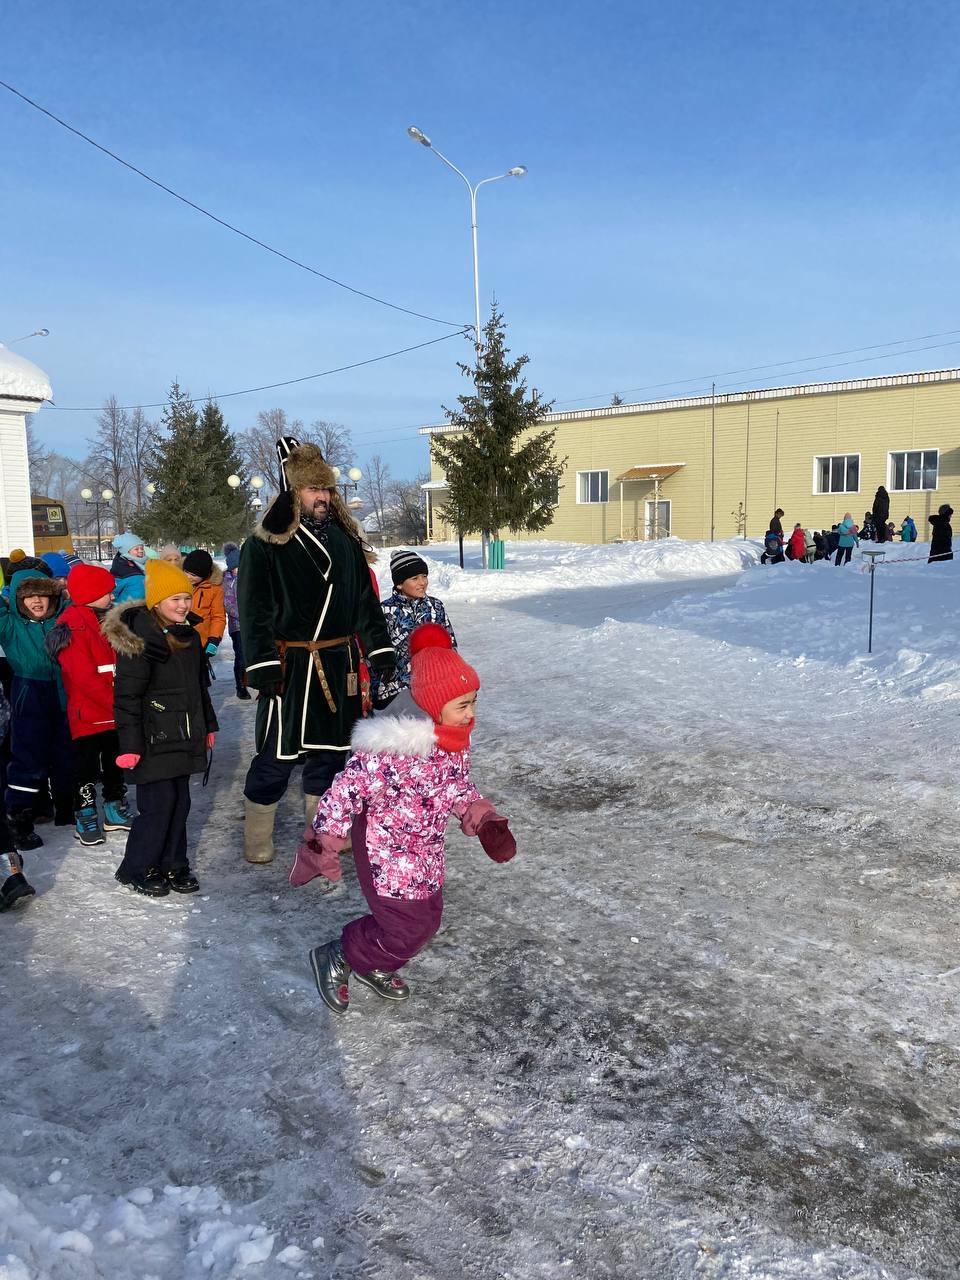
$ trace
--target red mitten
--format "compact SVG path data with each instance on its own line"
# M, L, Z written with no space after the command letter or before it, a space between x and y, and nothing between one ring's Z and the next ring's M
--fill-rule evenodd
M212 750L214 746L215 742L215 733L211 732L206 735L206 747L208 750Z
M515 856L517 849L515 838L509 829L508 819L491 812L483 818L479 824L477 833L483 849L493 861L504 864Z
M289 876L289 881L295 888L306 884L318 876L322 876L332 882L337 882L343 877L339 858L339 852L343 844L343 839L326 833L319 835L312 832L312 828L308 828L298 847L294 863Z
M130 753L126 753L117 757L115 762L118 767L122 769L129 770L135 768L138 764L141 758L140 754Z

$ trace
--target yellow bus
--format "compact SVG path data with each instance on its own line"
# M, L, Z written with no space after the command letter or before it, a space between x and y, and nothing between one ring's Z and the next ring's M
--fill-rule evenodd
M68 526L66 511L63 503L57 499L38 495L31 495L32 517L35 551L38 556L50 551L73 552L73 545Z

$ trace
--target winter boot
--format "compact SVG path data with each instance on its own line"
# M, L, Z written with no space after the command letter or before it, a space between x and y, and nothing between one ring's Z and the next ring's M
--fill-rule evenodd
M125 870L122 863L115 874L115 879L121 884L131 888L136 892L145 896L155 898L167 896L171 890L166 878L157 868L149 868L143 873L132 873Z
M268 864L274 860L273 832L276 812L278 807L277 803L262 805L245 798L244 856L247 862L255 864Z
M0 911L6 911L22 900L35 895L35 891L25 878L22 871L22 860L15 851L5 854L0 854L0 884Z
M165 872L168 885L172 891L183 894L189 894L198 892L200 888L199 881L188 866L183 866Z
M75 818L75 837L83 846L93 846L105 843L105 836L100 824L99 816L96 806L84 806L76 811Z
M121 831L128 832L132 829L133 819L128 807L126 796L114 800L104 799L103 804L104 815L103 826L104 831Z
M19 851L27 851L36 849L43 846L43 839L35 832L33 814L30 808L10 810L9 819L16 846Z
M332 941L315 948L309 953L310 962L319 994L330 1010L337 1014L345 1014L349 1008L349 980L351 969L344 957L340 941Z
M377 970L372 970L364 974L354 971L355 978L386 1000L401 1002L407 1000L410 995L410 989L403 979L396 973Z
M238 686L236 692L237 698L241 700L251 700L251 695L248 689L244 686Z

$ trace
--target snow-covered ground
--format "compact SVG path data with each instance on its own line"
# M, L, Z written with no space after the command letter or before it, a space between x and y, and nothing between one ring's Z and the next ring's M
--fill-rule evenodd
M63 831L27 862L40 897L0 920L4 991L0 1022L7 1086L0 1128L0 1270L1 1280L261 1277L522 1280L568 1277L898 1280L955 1277L960 1256L960 1132L955 1094L960 1058L956 757L960 564L888 564L877 570L875 654L866 656L868 577L859 564L759 567L754 543L688 544L673 541L646 548L510 544L503 574L460 573L454 547L429 548L433 589L447 601L463 650L483 675L474 774L515 827L521 855L501 868L452 830L443 932L408 971L415 997L397 1009L358 989L350 1015L336 1024L318 1001L306 961L308 947L335 934L360 904L353 875L337 899L287 886L288 858L262 869L241 861L242 788L254 710L233 698L228 651L216 689L223 729L209 789L196 788L191 826L203 896L146 903L112 881L121 843L82 852ZM292 852L302 815L291 795L281 827Z

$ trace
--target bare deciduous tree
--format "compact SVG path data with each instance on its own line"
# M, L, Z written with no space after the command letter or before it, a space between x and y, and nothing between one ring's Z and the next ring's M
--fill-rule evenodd
M305 439L317 444L327 462L332 466L339 467L342 472L347 470L353 463L353 445L352 434L349 428L342 424L317 419L312 422L306 433Z
M34 414L26 417L26 430L29 470L31 488L33 492L45 496L49 496L47 487L49 483L49 464L52 454L40 441L36 433L33 421Z
M158 431L157 424L148 419L141 408L137 407L129 416L125 439L126 466L129 480L128 491L128 504L131 510L137 513L142 507L146 496L147 470L157 439Z
M417 545L425 541L427 532L423 490L420 486L430 478L427 472L410 481L398 480L389 485L388 496L389 509L388 516L392 532L400 542Z
M364 522L367 528L383 537L387 532L389 525L390 490L392 479L388 465L378 453L371 457L363 470L363 477L359 484L360 495L369 510Z
M289 420L285 410L277 408L258 413L256 424L239 434L240 444L251 475L261 475L265 480L269 491L275 494L281 490L281 478L276 449L276 441L284 435L293 435L302 438L302 423L298 420Z
M127 496L130 485L127 467L127 439L129 428L129 419L125 410L119 405L115 396L111 394L97 418L97 430L92 442L88 463L97 473L99 483L114 490L113 504L118 530L125 529Z

